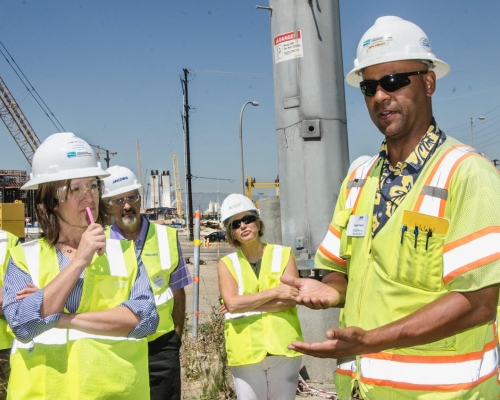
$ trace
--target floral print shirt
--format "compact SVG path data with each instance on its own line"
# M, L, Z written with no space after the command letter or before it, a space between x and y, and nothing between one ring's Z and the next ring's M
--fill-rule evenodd
M383 162L378 188L376 194L373 214L372 233L372 238L379 232L401 203L412 188L417 180L424 166L438 147L442 145L446 139L445 133L441 131L433 118L427 132L415 149L406 160L393 167L390 162L387 147L386 140L382 143L379 154L379 162Z

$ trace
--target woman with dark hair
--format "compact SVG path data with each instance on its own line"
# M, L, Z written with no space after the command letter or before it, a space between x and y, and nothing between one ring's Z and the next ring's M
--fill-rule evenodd
M22 189L38 189L35 198L37 220L43 232L42 238L11 249L9 262L5 278L3 311L15 337L11 358L11 372L8 388L8 399L149 399L146 335L154 333L159 320L148 278L143 266L137 264L133 242L106 239L102 225L109 219L101 199L102 185L100 178L108 176L99 166L91 146L71 133L58 133L47 138L34 154L32 178Z
M221 216L229 243L238 251L221 259L218 266L219 288L224 303L219 310L225 314L225 335L227 355L238 399L243 400L289 400L295 398L301 361L301 354L287 349L291 342L302 339L301 329L297 314L295 298L298 294L298 289L279 282L282 275L299 276L294 257L290 248L266 243L261 241L264 230L264 224L251 200L242 195L232 194L225 199L221 207Z

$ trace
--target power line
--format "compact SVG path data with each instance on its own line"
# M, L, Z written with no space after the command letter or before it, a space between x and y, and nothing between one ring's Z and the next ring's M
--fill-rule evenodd
M243 72L227 71L209 70L205 70L195 69L194 71L198 73L216 75L229 76L242 77L246 77L267 78L272 76L270 74L260 73L249 73Z
M57 119L52 111L45 102L33 86L22 70L6 48L4 44L0 41L0 45L4 48L5 52L8 54L12 61L24 78L31 88L32 92L28 87L28 86L11 63L7 57L1 49L0 52L4 57L13 70L19 78L28 91L46 115L56 128L60 131L66 131L62 125L58 119ZM34 92L46 108L43 107L33 93ZM55 123L53 119L48 115L47 110L57 122L59 126Z

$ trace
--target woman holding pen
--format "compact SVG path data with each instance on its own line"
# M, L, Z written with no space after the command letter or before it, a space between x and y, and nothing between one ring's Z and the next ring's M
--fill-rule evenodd
M149 399L147 344L144 338L156 330L158 318L149 281L142 265L137 264L133 242L106 239L102 225L108 218L101 196L102 190L100 178L110 175L100 168L91 146L71 133L58 133L47 138L34 154L32 178L22 189L38 189L35 198L37 219L43 233L40 240L25 243L11 250L5 279L3 311L15 337L11 358L11 373L8 388L8 399Z

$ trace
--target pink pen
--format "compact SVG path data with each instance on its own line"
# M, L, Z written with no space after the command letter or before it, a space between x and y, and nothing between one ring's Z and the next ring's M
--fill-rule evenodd
M91 224L95 223L92 213L89 207L86 207L86 210Z

